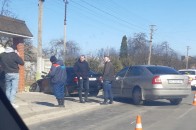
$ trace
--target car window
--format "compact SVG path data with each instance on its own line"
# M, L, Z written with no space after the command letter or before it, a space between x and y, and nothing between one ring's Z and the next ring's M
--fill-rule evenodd
M142 68L138 67L132 67L132 68L128 70L130 71L128 71L126 76L128 77L133 76L139 76L143 74L143 72Z
M126 73L129 68L130 67L127 67L123 69L116 74L116 76L124 77Z
M195 72L196 71L179 71L180 74L191 75L196 75Z
M96 74L94 71L90 70L89 73L91 75Z
M155 66L151 67L145 67L153 74L178 74L180 73L176 70L172 68L159 66Z

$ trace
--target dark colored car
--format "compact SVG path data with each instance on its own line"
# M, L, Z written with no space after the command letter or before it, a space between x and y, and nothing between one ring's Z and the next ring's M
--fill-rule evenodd
M73 67L67 67L67 84L66 86L69 94L78 94L78 79L75 73L74 72ZM89 94L92 95L97 95L99 91L101 88L101 74L99 74L91 70L90 69L89 76Z
M71 95L78 94L78 80L76 74L74 72L73 67L68 67L66 68L67 72L67 83L65 87L65 90L66 96ZM99 74L91 70L90 69L89 78L89 94L95 96L98 94L100 89L102 89L101 79L101 74ZM52 86L50 84L50 79L47 77L41 76L44 78L37 81L37 82L31 85L30 90L31 91L37 91L47 93L51 93L52 95Z

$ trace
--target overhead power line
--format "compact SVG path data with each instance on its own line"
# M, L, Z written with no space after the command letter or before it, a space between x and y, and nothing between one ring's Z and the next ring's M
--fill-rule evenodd
M145 29L144 28L137 25L131 23L127 21L116 16L101 9L100 9L97 7L83 0L81 0L81 1L94 8L101 12L106 14L114 18L127 24L130 25L137 27L144 30L147 30Z

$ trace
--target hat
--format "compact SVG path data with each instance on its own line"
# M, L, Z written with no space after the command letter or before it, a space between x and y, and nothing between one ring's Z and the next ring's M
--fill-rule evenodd
M51 62L53 63L57 61L57 58L55 56L51 56L50 59Z

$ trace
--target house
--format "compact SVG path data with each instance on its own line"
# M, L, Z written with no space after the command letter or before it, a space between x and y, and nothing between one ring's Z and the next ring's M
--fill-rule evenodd
M13 42L14 46L16 46L16 48L20 54L23 59L24 59L24 39L31 38L34 36L32 34L26 25L24 21L17 19L1 15L0 16L0 37L4 37L11 38ZM19 92L24 91L25 85L24 79L25 77L25 71L24 66L18 66L20 67L19 76Z

